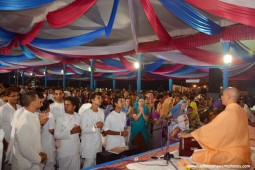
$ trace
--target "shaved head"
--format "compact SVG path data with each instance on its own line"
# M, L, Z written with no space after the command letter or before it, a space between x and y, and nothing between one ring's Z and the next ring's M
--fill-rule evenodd
M231 103L237 103L238 100L240 95L239 94L239 90L237 88L233 87L227 87L229 88L225 89L221 98L222 98L222 103L226 106Z

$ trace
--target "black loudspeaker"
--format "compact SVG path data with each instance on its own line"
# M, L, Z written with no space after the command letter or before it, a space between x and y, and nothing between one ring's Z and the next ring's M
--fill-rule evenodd
M222 75L222 71L220 69L216 68L210 68L209 71L209 93L220 93L220 87L222 84L223 77Z

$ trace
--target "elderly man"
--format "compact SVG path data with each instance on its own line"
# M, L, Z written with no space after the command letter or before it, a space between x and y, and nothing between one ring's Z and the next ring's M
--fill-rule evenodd
M12 160L12 170L26 170L24 169L39 170L40 168L40 163L45 163L47 159L47 155L42 152L40 127L40 123L37 113L36 115L37 110L41 107L41 100L38 96L36 92L28 92L22 96L22 102L25 107L23 113L19 117L13 128L15 128L14 147L14 156Z
M218 115L213 121L208 124L201 127L190 134L188 133L180 133L178 137L194 137L199 143L204 150L196 152L192 155L192 160L197 163L202 164L227 165L251 165L251 151L249 142L248 131L248 120L243 108L236 103L239 97L239 92L236 88L230 87L223 91L222 98L222 104L226 106L225 110Z

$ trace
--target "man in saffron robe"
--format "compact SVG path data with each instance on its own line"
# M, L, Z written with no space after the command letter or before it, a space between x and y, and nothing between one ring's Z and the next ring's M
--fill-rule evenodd
M230 87L223 91L222 100L222 104L226 106L225 110L218 115L214 120L209 123L190 133L185 133L181 132L178 137L194 137L199 143L204 150L196 152L192 155L192 160L197 163L202 164L225 165L251 165L251 152L248 133L248 121L247 116L244 112L244 109L237 104L237 101L239 97L239 92L236 88Z

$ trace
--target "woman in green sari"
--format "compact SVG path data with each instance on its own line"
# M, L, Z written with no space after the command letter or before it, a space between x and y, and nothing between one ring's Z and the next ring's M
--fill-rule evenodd
M138 98L133 108L132 113L133 120L131 130L131 143L136 146L138 146L141 152L144 152L148 150L149 142L148 131L147 133L146 123L149 119L148 112L148 110L144 103L144 99L142 98Z

